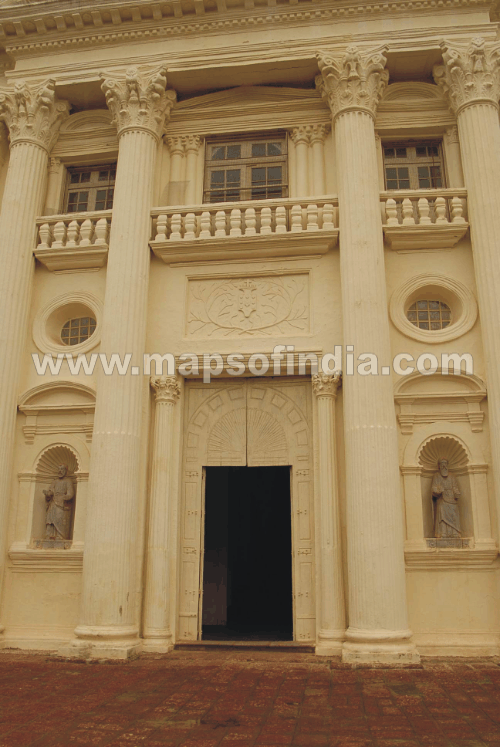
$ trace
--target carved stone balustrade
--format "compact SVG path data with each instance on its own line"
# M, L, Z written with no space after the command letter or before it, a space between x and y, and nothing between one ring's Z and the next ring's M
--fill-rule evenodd
M383 227L385 239L391 249L398 251L407 251L453 248L465 235L469 227L466 217L466 199L467 193L465 189L442 189L444 190L394 191L381 193L381 199L383 206Z
M236 257L244 259L256 257L295 256L326 254L338 242L337 213L337 197L328 197L314 202L285 199L229 203L186 207L181 214L177 209L158 208L153 211L153 239L150 243L153 253L167 263L226 259Z
M95 270L105 265L107 259L112 210L89 213L77 213L38 218L37 222L38 234L38 244L34 252L36 258L51 271L84 270Z

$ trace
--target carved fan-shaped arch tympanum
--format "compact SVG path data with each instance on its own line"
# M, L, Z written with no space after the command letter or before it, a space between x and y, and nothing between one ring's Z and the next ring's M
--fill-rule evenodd
M460 470L466 468L469 462L467 453L463 445L455 438L448 436L437 436L428 440L421 448L419 452L419 464L427 471L436 472L438 468L438 460L443 458L448 460L450 470Z
M288 446L284 431L280 423L267 411L249 408L247 414L248 421L247 426L248 439L247 446L247 460L249 466L258 465L285 465L289 464Z
M227 413L218 420L216 422L209 434L208 438L207 457L207 464L216 466L221 464L236 465L240 464L242 457L246 451L246 413L245 408L238 408Z
M36 473L42 477L49 479L56 477L58 472L58 468L60 464L66 464L68 467L68 475L74 475L79 469L79 465L77 457L71 449L62 445L56 445L44 451L39 460L36 467Z

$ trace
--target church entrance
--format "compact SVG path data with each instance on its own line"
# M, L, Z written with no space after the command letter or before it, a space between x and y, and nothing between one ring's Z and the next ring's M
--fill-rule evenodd
M184 403L184 437L183 464L178 521L179 539L177 558L178 588L176 637L180 641L194 641L213 636L313 642L316 638L314 499L311 383L303 377L283 379L259 379L218 380L208 384L196 380L186 381Z
M207 467L205 485L205 512L201 607L202 625L202 638L206 640L293 640L292 565L292 537L290 491L290 468L286 466L268 467Z

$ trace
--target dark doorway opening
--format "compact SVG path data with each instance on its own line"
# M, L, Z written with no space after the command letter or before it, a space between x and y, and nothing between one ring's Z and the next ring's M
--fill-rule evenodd
M290 467L206 467L205 518L202 621L202 638L208 640L293 640L290 474Z

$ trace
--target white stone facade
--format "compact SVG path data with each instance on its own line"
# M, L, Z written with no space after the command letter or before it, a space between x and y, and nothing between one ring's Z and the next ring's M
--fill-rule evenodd
M0 174L0 646L52 650L67 656L125 659L143 650L169 653L177 643L200 640L202 629L206 477L211 468L277 467L290 469L292 640L352 663L415 663L421 655L500 655L500 575L498 553L500 502L500 124L500 46L495 13L487 2L363 4L314 0L262 4L205 0L73 3L69 0L45 0L34 5L12 0L1 4ZM457 490L461 532L454 538L436 536L431 485L441 459L447 460ZM63 463L73 483L74 498L61 504L70 536L46 538L46 494ZM220 354L225 370L204 382L205 370L143 371L143 355L156 353L183 362L182 355ZM389 366L398 354L406 362L426 355L471 356L474 372L446 375L442 363L430 376ZM130 356L128 373L71 371L75 358L95 354ZM343 345L342 372L301 370L299 354L331 354ZM270 355L281 344L282 366L260 375L252 354ZM32 357L69 355L55 372L38 373ZM356 363L366 353L378 359L379 375L362 375ZM240 354L240 376L228 374L232 354ZM255 536L251 552L268 553Z

